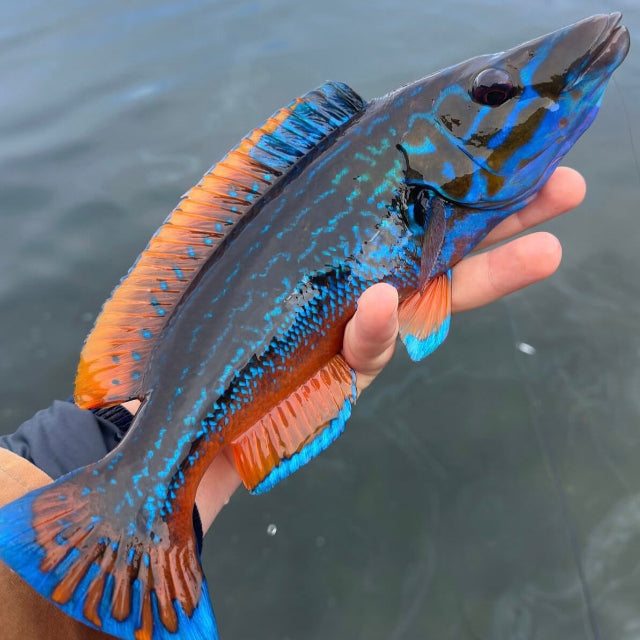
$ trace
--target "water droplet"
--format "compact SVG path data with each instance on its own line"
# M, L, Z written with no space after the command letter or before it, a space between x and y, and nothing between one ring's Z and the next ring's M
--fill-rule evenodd
M326 541L324 537L322 536L317 536L315 542L316 546L319 548L320 548L324 546Z
M81 318L82 322L90 322L92 321L94 317L93 313L89 312L86 312L82 314Z
M267 534L270 536L275 536L277 532L277 526L274 524L269 524L267 527Z
M535 355L536 353L536 348L529 344L524 342L520 342L516 344L516 348L523 353L527 355Z

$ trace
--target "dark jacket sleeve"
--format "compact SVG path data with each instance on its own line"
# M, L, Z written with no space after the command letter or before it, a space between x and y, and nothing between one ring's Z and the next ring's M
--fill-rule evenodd
M52 406L37 413L30 419L23 423L13 434L0 436L0 446L26 459L55 479L73 470L99 460L115 447L124 436L132 421L132 416L124 407L119 406L91 411L81 409L71 402L54 401ZM203 535L201 522L197 511L194 507L193 521L198 548L201 549Z
M101 459L121 440L132 420L132 416L127 410L120 406L94 412L81 409L71 402L54 401L53 405L36 413L33 417L22 424L13 434L0 437L0 446L9 450L26 459L55 479L70 471Z

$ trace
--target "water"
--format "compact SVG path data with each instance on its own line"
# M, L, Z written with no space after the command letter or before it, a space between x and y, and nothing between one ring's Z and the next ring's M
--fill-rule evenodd
M205 544L205 565L224 638L367 638L374 640L433 638L457 640L637 639L640 635L640 331L640 181L631 144L640 149L640 62L635 41L630 56L615 77L598 120L566 161L586 174L590 194L579 211L545 226L564 242L564 265L553 279L490 307L457 317L446 345L424 363L413 366L401 352L360 404L342 439L298 476L260 499L238 492L216 523ZM469 56L502 49L599 11L623 10L634 39L640 32L640 13L634 0L616 3L574 0L539 5L526 1L383 2L379 1L263 2L16 2L0 0L0 217L1 427L6 433L39 408L70 393L79 348L102 302L181 194L243 134L292 97L328 79L341 79L369 98ZM278 535L264 535L275 521Z

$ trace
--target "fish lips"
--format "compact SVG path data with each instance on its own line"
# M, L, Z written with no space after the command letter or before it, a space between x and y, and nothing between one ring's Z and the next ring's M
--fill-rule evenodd
M570 90L586 85L595 85L596 88L606 83L609 77L627 56L630 46L630 36L627 28L620 24L622 17L621 13L617 12L607 15L601 15L595 16L575 25L575 34L580 35L582 29L588 29L599 28L596 37L580 62L581 69L566 88Z

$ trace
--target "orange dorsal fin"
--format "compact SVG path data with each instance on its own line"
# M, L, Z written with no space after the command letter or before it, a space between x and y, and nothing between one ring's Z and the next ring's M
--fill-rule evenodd
M251 428L246 431L230 445L234 456L236 467L246 487L254 493L263 493L308 462L331 444L342 432L356 398L355 375L341 355L336 355L325 366L272 409Z
M438 275L429 280L422 290L417 290L401 302L399 306L399 330L400 336L411 358L415 361L421 360L432 352L445 340L449 330L451 311L451 271Z
M365 105L362 99L346 85L339 83L326 83L278 111L261 126L251 132L215 166L186 194L155 234L132 268L104 305L82 351L76 379L75 400L79 406L90 409L145 396L144 375L148 358L159 336L193 280L235 225L290 172L291 168L316 148L319 143L353 118Z

